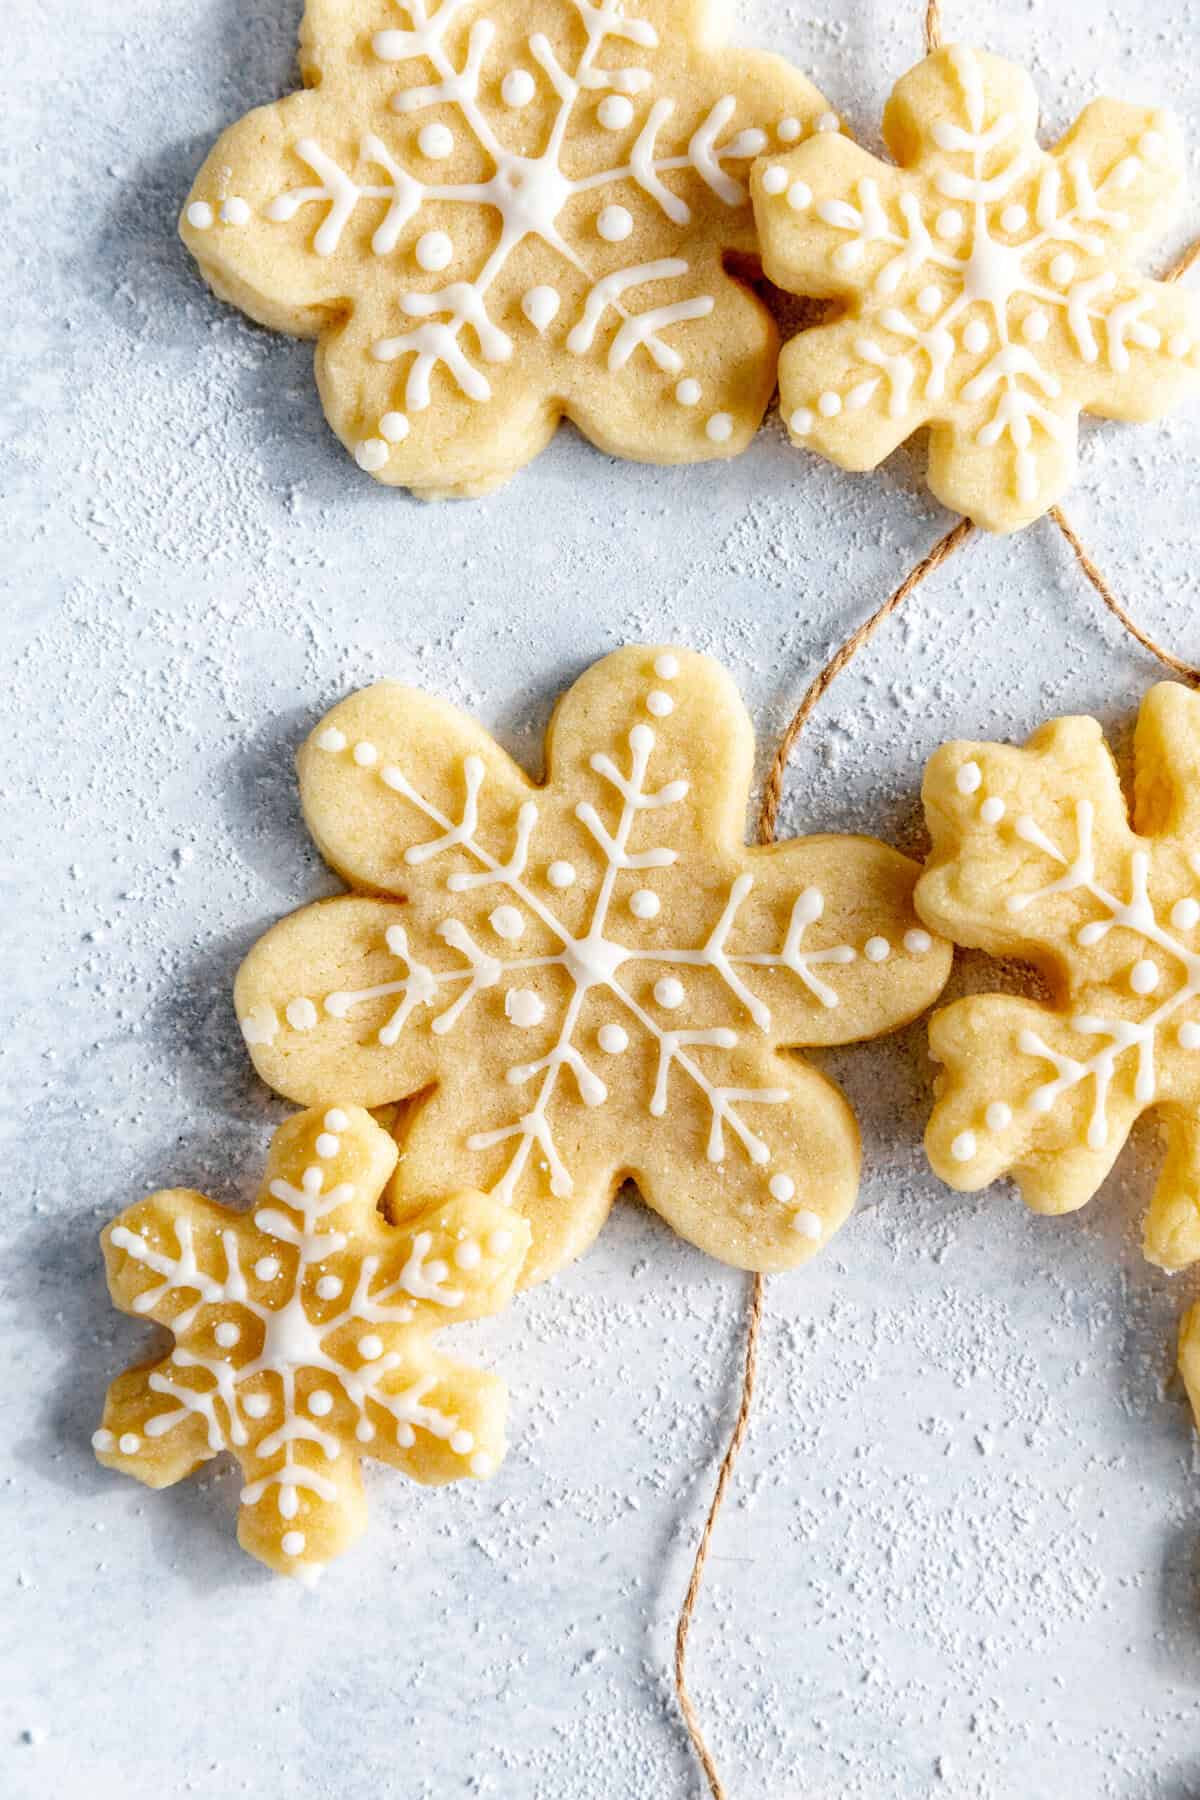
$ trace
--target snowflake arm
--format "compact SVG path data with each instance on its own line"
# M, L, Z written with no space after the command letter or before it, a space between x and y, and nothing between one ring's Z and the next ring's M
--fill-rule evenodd
M752 159L768 146L838 125L815 90L777 57L719 49L713 19L701 7L553 0L465 5L458 0L310 0L302 28L302 69L315 90L254 113L224 134L198 175L180 230L214 290L272 326L319 337L318 376L330 423L366 471L429 496L487 492L532 457L565 414L610 452L671 463L732 454L745 446L771 396L777 344L767 310L723 265L726 254L756 251L747 180Z
M1088 719L1061 719L1037 732L1024 749L982 744L948 744L931 760L924 793L935 849L916 895L921 916L962 943L1037 963L1052 987L1049 1004L985 995L957 1002L936 1016L930 1031L934 1055L944 1066L926 1141L934 1168L954 1186L974 1190L1011 1169L1034 1209L1058 1213L1083 1205L1099 1187L1140 1113L1157 1108L1168 1135L1168 1155L1146 1226L1146 1255L1170 1268L1200 1257L1195 1126L1200 1117L1200 852L1193 781L1200 749L1200 699L1179 686L1161 683L1143 702L1136 741L1137 795L1133 825L1098 724Z
M402 1230L387 1224L377 1210L378 1196L396 1160L395 1145L363 1110L324 1107L294 1118L277 1132L262 1193L250 1215L237 1214L184 1190L155 1194L114 1221L102 1238L113 1300L130 1313L166 1324L176 1340L170 1355L119 1377L109 1390L103 1425L93 1440L99 1459L155 1487L171 1484L220 1451L231 1451L244 1469L238 1536L244 1547L278 1570L311 1578L361 1532L366 1518L358 1464L363 1453L386 1459L423 1483L490 1474L503 1454L505 1397L502 1383L435 1355L431 1336L441 1326L498 1311L508 1302L529 1241L525 1223L479 1193L460 1193L429 1205Z
M765 267L779 286L842 298L849 317L791 340L780 360L781 405L793 439L849 469L871 468L918 426L932 424L929 483L939 498L991 530L1011 530L1035 518L1056 500L1074 472L1079 411L1132 421L1158 417L1200 379L1200 302L1185 290L1143 278L1132 261L1169 221L1182 192L1183 154L1178 129L1165 113L1104 100L1092 104L1052 152L1039 149L1034 89L1019 69L956 45L930 57L900 81L885 112L884 132L898 169L832 138L814 138L789 155L756 164L753 187Z
M537 1242L522 1279L535 1282L592 1241L624 1177L646 1175L642 1191L675 1222L694 1216L693 1240L747 1266L778 1269L801 1259L844 1217L857 1176L857 1136L837 1092L778 1053L786 1047L850 1042L893 1028L919 1013L946 980L950 953L920 925L912 908L913 864L873 839L816 837L762 851L742 842L753 760L753 734L736 691L715 664L680 651L620 651L587 672L557 706L547 741L547 781L535 788L472 723L442 704L386 684L350 698L320 722L299 755L303 805L315 836L339 867L375 892L305 907L261 939L239 972L234 1003L257 1068L291 1097L318 1098L334 1066L359 1103L378 1106L420 1094L399 1128L405 1150L388 1198L393 1217L405 1216L448 1180L482 1187L532 1221ZM801 1167L807 1141L822 1172L820 1191ZM669 1197L665 1169L689 1171L680 1193Z

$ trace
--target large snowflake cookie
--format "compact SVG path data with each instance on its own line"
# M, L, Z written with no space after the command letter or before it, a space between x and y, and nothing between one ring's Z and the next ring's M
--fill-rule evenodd
M372 1107L419 1095L398 1126L403 1148L387 1204L400 1219L445 1183L475 1185L530 1219L535 1241L521 1281L539 1281L590 1244L626 1176L682 1236L728 1262L765 1271L800 1264L842 1223L855 1195L860 1151L853 1116L837 1088L782 1047L840 1044L877 1035L918 1015L944 986L951 952L922 927L911 907L916 865L869 837L820 836L749 850L742 841L755 746L749 720L731 680L708 658L678 650L629 647L594 665L558 703L548 740L546 785L535 787L479 726L428 694L385 683L347 698L316 727L298 757L304 812L322 853L358 892L308 906L267 932L240 970L234 999L258 1072L281 1093L309 1102L337 1089Z
M1050 988L1048 1002L988 993L957 1001L934 1015L931 1051L944 1068L926 1142L934 1169L955 1188L974 1191L1011 1170L1033 1209L1055 1215L1083 1206L1105 1179L1138 1116L1153 1108L1166 1131L1167 1154L1145 1228L1145 1254L1163 1268L1178 1269L1200 1258L1200 695L1168 682L1149 691L1137 725L1134 824L1130 823L1116 769L1096 720L1078 716L1048 723L1021 749L995 744L949 743L931 759L924 790L934 850L916 897L925 921L960 943L1035 964Z
M792 339L780 357L781 401L792 438L850 470L872 469L919 427L930 424L929 483L939 500L993 531L1012 531L1046 512L1073 478L1080 410L1127 421L1157 418L1196 382L1200 366L1200 297L1137 273L1132 259L1168 225L1181 197L1185 163L1177 127L1164 112L1103 99L1091 103L1050 153L1038 147L1036 94L1025 73L1001 59L957 45L932 54L899 82L884 113L884 137L899 167L882 162L842 137L823 138L757 164L752 186L766 272L784 288L843 299L846 317Z
M727 254L758 255L746 177L755 155L839 124L813 86L778 57L723 48L701 0L307 0L301 32L301 68L310 90L254 112L222 136L195 181L181 232L215 291L271 327L318 338L317 378L331 426L368 472L429 497L482 494L502 484L546 444L564 413L607 452L665 464L740 452L758 425L774 387L777 340L766 308L724 267Z
M366 1511L359 1466L363 1454L383 1459L424 1484L490 1475L503 1455L506 1394L501 1381L443 1357L432 1346L441 1327L498 1312L509 1301L530 1237L525 1222L478 1192L460 1192L430 1205L401 1229L387 1224L376 1205L397 1158L394 1142L362 1109L348 1105L315 1109L292 1118L275 1134L260 1200L250 1214L236 1213L187 1190L160 1191L124 1213L102 1234L110 1291L120 1308L168 1327L176 1342L171 1353L119 1376L109 1389L102 1427L92 1439L99 1460L157 1488L175 1483L218 1452L232 1451L245 1473L238 1532L242 1546L276 1570L311 1580L364 1530Z

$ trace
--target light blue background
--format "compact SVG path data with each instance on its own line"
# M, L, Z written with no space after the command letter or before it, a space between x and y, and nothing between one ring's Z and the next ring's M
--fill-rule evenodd
M680 638L730 665L769 744L813 670L947 526L903 454L876 477L849 478L789 450L775 421L738 463L669 472L612 463L565 431L529 472L489 502L427 509L360 476L322 426L308 347L252 329L203 290L173 233L190 177L220 125L292 83L296 0L51 0L7 14L1 250L7 269L4 857L3 1214L0 1790L12 1800L390 1794L408 1800L647 1800L700 1794L666 1680L676 1608L734 1398L745 1284L624 1205L588 1259L463 1342L512 1385L512 1455L493 1485L432 1494L372 1471L372 1532L314 1594L268 1577L235 1547L231 1470L153 1496L96 1467L88 1445L106 1383L144 1341L106 1302L95 1232L125 1202L168 1181L247 1195L280 1108L251 1077L228 998L237 961L267 921L333 885L302 832L290 769L295 742L334 697L384 674L426 684L479 713L533 767L553 697L590 659L626 639ZM1135 1237L1158 1152L1146 1130L1085 1215L1036 1221L1008 1191L957 1199L929 1176L919 1146L930 1073L921 1029L829 1060L862 1114L867 1168L859 1214L809 1273L770 1284L761 1399L697 1619L693 1683L733 1795L839 1800L942 1795L1004 1800L1182 1800L1200 1793L1200 1476L1186 1404L1168 1382L1176 1320L1195 1284L1144 1267ZM785 828L863 828L919 846L918 784L925 756L945 736L1023 733L1056 711L1094 709L1122 739L1155 668L1101 611L1045 525L1012 540L976 541L912 600L823 705L790 774ZM1088 429L1072 516L1121 595L1160 636L1200 656L1195 511L1200 412L1153 429ZM1097 91L1173 105L1200 146L1196 9L1160 0L1086 15L1061 0L1011 7L955 2L946 25L1029 65L1054 133ZM745 0L738 35L793 55L869 143L891 81L920 54L917 4L807 8Z

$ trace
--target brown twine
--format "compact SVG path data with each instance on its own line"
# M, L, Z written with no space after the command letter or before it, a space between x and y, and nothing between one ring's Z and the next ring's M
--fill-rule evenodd
M699 1716L686 1684L686 1653L690 1629L716 1524L747 1432L757 1375L758 1351L765 1297L765 1277L759 1272L752 1277L739 1406L698 1546L677 1625L674 1670L678 1701L694 1750L707 1779L713 1800L728 1800L728 1794L704 1736ZM962 517L910 571L891 595L844 642L809 685L779 741L762 791L757 834L760 845L773 842L789 756L813 711L838 676L871 640L881 624L970 537L976 528L970 520ZM1147 634L1128 613L1092 559L1059 505L1053 506L1049 514L1099 598L1136 641L1184 681L1200 687L1200 669L1183 661ZM925 41L929 54L942 46L940 0L927 0L924 18ZM1162 279L1177 281L1200 259L1199 237Z

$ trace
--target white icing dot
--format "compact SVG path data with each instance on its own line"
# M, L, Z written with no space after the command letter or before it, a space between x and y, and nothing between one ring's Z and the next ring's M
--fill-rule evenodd
M808 185L801 180L796 180L790 185L787 195L787 203L792 210L803 211L809 207L812 201L812 192Z
M494 909L489 918L490 925L497 935L507 941L516 941L522 936L525 928L525 921L523 915L514 905L501 905Z
M133 1455L141 1448L141 1438L133 1432L122 1433L118 1441L118 1448L123 1455Z
M986 1107L985 1119L989 1129L996 1132L1005 1130L1011 1125L1013 1114L1010 1106L1002 1102L993 1102Z
M981 320L976 319L969 322L963 333L963 346L970 353L977 354L986 349L990 339L990 335L987 325Z
M685 997L683 985L677 978L668 976L659 979L654 986L654 996L659 1005L671 1011L681 1005Z
M517 1028L528 1029L537 1026L544 1018L546 1009L543 1001L537 993L529 989L515 988L506 992L504 1004L505 1015Z
M1186 1021L1180 1024L1178 1031L1178 1040L1181 1047L1190 1051L1200 1049L1200 1024L1190 1021Z
M793 116L787 115L779 120L776 129L779 139L784 142L794 142L800 137L802 129L801 122Z
M415 1442L415 1432L410 1424L405 1421L399 1421L396 1428L396 1441L401 1447L408 1448L412 1447Z
M365 768L373 767L378 762L378 749L368 740L362 740L356 744L352 753L354 762L358 765Z
M1187 931L1193 929L1200 921L1200 902L1193 898L1185 898L1176 902L1172 909L1170 917L1172 925L1178 929Z
M378 437L373 437L361 441L356 447L354 454L357 465L366 472L376 472L383 468L388 458L388 446L384 440Z
M890 953L890 945L887 939L881 936L873 936L867 940L864 948L864 954L868 961L879 963L887 959Z
M973 1159L977 1151L977 1141L974 1133L970 1131L964 1131L955 1137L951 1145L951 1156L955 1161L964 1163Z
M485 1478L491 1474L494 1466L492 1459L486 1452L479 1451L472 1456L470 1464L471 1473L477 1477Z
M818 409L823 417L830 418L838 416L842 410L842 401L840 395L830 389L821 394L818 400Z
M318 1017L317 1010L312 1001L304 997L297 997L290 1001L285 1008L285 1016L289 1025L299 1031L308 1031L316 1025Z
M1139 140L1139 149L1142 155L1149 161L1154 161L1163 155L1167 147L1166 137L1162 133L1152 130L1147 130Z
M383 1353L383 1340L376 1334L368 1332L358 1339L356 1347L359 1354L366 1362L376 1361Z
M195 229L200 230L210 229L215 219L212 206L205 202L192 202L186 209L187 222Z
M270 1398L264 1393L251 1393L242 1400L243 1409L250 1418L260 1419L264 1417L270 1412Z
M654 673L662 680L673 680L678 676L680 664L677 657L671 653L666 653L656 658L654 665Z
M324 1115L323 1123L326 1129L332 1132L343 1132L349 1127L349 1116L340 1108L331 1108Z
M959 768L956 775L956 788L960 794L969 795L977 791L981 784L982 774L979 765L973 761L968 761Z
M903 939L903 945L906 951L913 955L924 955L932 948L932 940L929 933L919 928L907 930Z
M940 212L935 223L936 234L944 240L955 238L961 235L964 227L963 215L956 209L948 208Z
M629 898L629 907L634 916L643 920L652 919L658 915L661 905L660 897L650 889L637 889Z
M454 1260L457 1267L464 1270L469 1270L478 1267L482 1259L482 1253L479 1243L473 1239L468 1239L457 1245L454 1254Z
M335 1276L327 1275L319 1278L316 1284L316 1292L318 1297L324 1300L336 1299L341 1293L343 1288L343 1281Z
M329 1391L324 1389L317 1389L308 1396L307 1405L309 1412L314 1416L320 1417L327 1416L332 1409L333 1403L333 1397Z
M1161 972L1157 964L1151 959L1146 958L1138 961L1131 970L1129 978L1131 988L1138 995L1147 995L1154 991L1159 984Z
M780 165L769 165L763 174L762 181L763 190L769 195L775 196L782 192L788 184L787 172Z
M454 137L452 131L444 123L431 123L423 126L418 135L418 146L423 155L433 160L441 160L446 158L452 153L454 146Z
M240 1328L234 1323L230 1321L221 1321L215 1328L214 1335L216 1343L222 1348L228 1349L233 1347L239 1342L241 1335Z
M498 1228L490 1233L488 1240L488 1250L492 1256L501 1257L507 1254L512 1246L512 1234L506 1228Z
M713 442L726 442L732 436L733 428L733 418L728 412L719 412L710 416L706 422L705 429L707 437Z
M388 443L395 444L401 442L409 435L410 423L406 415L397 411L389 411L382 416L379 423L379 429L382 436Z
M829 110L819 116L814 129L820 133L826 133L837 132L840 128L840 121L837 115Z
M930 284L920 290L917 296L917 307L925 316L932 316L940 310L942 303L942 296L941 291L935 284Z
M647 710L654 716L661 719L668 716L674 711L675 703L671 696L660 690L652 690L648 695L646 701Z
M980 816L984 823L993 825L999 822L1005 815L1006 807L1004 800L996 796L991 796L984 800L980 808Z
M560 293L551 285L539 284L528 289L522 296L521 305L524 316L539 333L545 331L555 318L561 306Z
M776 1200L782 1202L790 1201L795 1196L795 1184L793 1179L788 1175L780 1173L772 1176L768 1184L770 1194Z
M633 229L633 218L627 208L614 204L605 207L597 217L596 228L599 235L608 242L620 242L629 237Z
M280 1260L274 1256L264 1256L256 1261L254 1265L254 1273L257 1279L265 1282L273 1280L280 1272Z
M1050 279L1059 287L1066 287L1070 282L1075 272L1076 265L1073 257L1065 252L1061 252L1052 259L1049 268Z
M441 271L447 267L453 256L453 244L448 234L442 230L434 230L423 234L418 240L415 249L416 260L422 269L431 272Z
M501 88L502 97L506 105L512 108L525 107L532 99L535 92L535 83L533 77L527 70L511 70L504 78Z
M92 1434L91 1442L94 1450L107 1452L113 1449L116 1441L112 1432L105 1428L100 1428Z
M701 397L702 391L700 382L691 377L684 377L677 385L675 389L675 398L679 404L689 407L696 405Z
M620 1055L628 1046L629 1040L627 1031L618 1024L604 1024L598 1032L598 1042L601 1048L607 1055Z
M811 409L801 407L797 409L791 414L788 422L790 431L796 436L801 437L807 436L812 430L815 423L815 418Z
M315 1141L315 1151L319 1158L327 1159L337 1155L340 1149L340 1139L334 1133L322 1132L317 1137Z
M1032 344L1043 342L1048 334L1049 328L1049 317L1041 308L1034 308L1024 318L1021 325L1021 332L1025 341Z
M281 1549L286 1556L293 1557L299 1556L303 1551L306 1545L306 1539L304 1533L296 1530L291 1530L283 1534L281 1541Z
M335 753L342 751L346 746L347 740L343 732L334 727L327 727L319 733L316 741L317 747L326 752Z
M629 125L633 117L633 106L631 101L623 95L609 94L602 99L597 109L597 116L600 123L605 129L614 131L623 129Z
M455 1453L461 1456L468 1455L474 1448L475 1441L473 1435L468 1431L460 1429L454 1432L450 1439L450 1446Z
M560 861L556 860L549 865L546 874L547 881L553 888L561 890L570 887L576 881L576 872L572 864L566 861Z
M1026 208L1019 204L1014 203L1005 206L1000 215L1000 222L1003 229L1010 233L1016 233L1022 230L1028 222L1028 213Z
M1192 340L1187 334L1180 332L1174 332L1167 339L1167 350L1169 355L1177 359L1182 359L1188 356L1192 348Z
M811 1241L818 1241L822 1234L822 1227L820 1217L809 1209L800 1209L792 1217L792 1229L800 1235Z
M243 226L250 221L251 210L248 204L242 197L230 196L221 205L220 216L223 223L237 227Z

